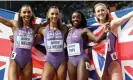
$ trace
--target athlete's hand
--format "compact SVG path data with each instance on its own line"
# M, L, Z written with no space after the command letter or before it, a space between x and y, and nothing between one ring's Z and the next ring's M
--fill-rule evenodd
M12 35L10 36L9 37L12 43L14 42L14 36Z
M70 29L71 27L72 29L72 24L67 24L66 26Z
M41 27L46 27L47 24L48 26L49 22L47 21L40 23Z
M105 25L104 30L105 33L109 32L111 30L110 26L110 22L107 22L103 25Z

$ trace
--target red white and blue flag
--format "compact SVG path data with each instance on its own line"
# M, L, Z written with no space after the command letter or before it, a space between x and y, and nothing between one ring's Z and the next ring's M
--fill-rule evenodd
M118 54L121 60L121 65L122 69L123 77L124 80L133 80L133 23L132 25L133 21L133 18L131 18L131 19L127 21L127 22L120 27L118 29L118 42L117 47L118 45L118 51L117 49L118 53ZM127 13L130 11L133 11L133 8L129 8L128 10L127 8L128 12L125 12L125 16L126 14Z
M101 42L99 43L95 43L90 40L89 42L89 46L92 46L92 56L94 64L97 74L101 77L103 73L105 65L107 52L108 42L106 38ZM98 23L95 23L90 26L89 27L89 28L97 37L104 29L103 30L104 27L99 25Z
M11 43L9 39L9 33L11 36L12 32L11 29L0 23L0 43L1 45L0 49L1 47L0 52L0 80L7 80L8 78L7 79L8 74L7 76L8 71L9 59L9 58L11 51ZM10 33L7 32L8 30L9 32Z
M118 56L121 61L121 64L123 76L123 80L133 80L133 48L132 50L133 44L133 26L132 21L133 23L133 18L132 18L118 28L118 40L116 45L116 49L117 53ZM104 45L101 50L104 50L103 52L100 52L100 49L97 48L97 51L96 48L93 48L92 55L93 55L94 63L96 70L96 71L100 77L102 76L104 67L105 67L105 64L104 64L106 60L106 52L107 48L106 50L107 47ZM111 13L111 15L113 18L117 18L115 17L119 18L125 15L131 11L133 10L133 7L129 8L121 10L114 12ZM92 19L88 19L88 25L91 30L92 28L93 33L95 34L100 32L100 29L97 28L100 26L96 25L96 19L94 18L90 18ZM101 55L101 53L104 53L104 55Z
M4 25L0 23L0 45L1 43L0 49L1 47L0 52L0 80L8 80L8 74L9 60L9 56L10 58L12 44L9 38L9 36L13 34L12 31L12 29L11 28ZM42 72L44 67L45 59L45 55L40 51L34 47L32 48L32 52L33 68L33 80L40 79L41 77ZM17 20L18 16L18 13L10 11L4 9L0 9L0 16L1 16L10 20ZM36 17L34 22L38 24L39 23L45 20L45 19L40 18Z
M123 79L126 80L133 80L133 51L132 47L133 43L133 29L132 25L133 19L131 19L128 21L118 29L118 42L117 47L118 57L120 58L123 72ZM0 23L0 45L1 43L0 50L0 80L8 80L7 73L8 73L9 57L11 52L11 48L12 44L9 39L9 36L12 35L12 31L11 28L7 27L4 25ZM45 59L45 55L40 51L34 47L32 49L33 68L33 80L36 79L40 79L42 72L43 66L44 68ZM102 75L102 71L103 71L106 59L106 53L107 47L106 42L105 40L105 45L103 41L100 46L94 47L93 48L94 50L92 51L96 53L93 54L97 56L97 62L94 63L96 68L97 73L100 75ZM15 19L16 21L18 14L14 12L2 9L0 9L0 16L11 20ZM129 12L133 10L133 8L128 8L123 10L122 10L111 13L112 16L115 17L121 17ZM96 19L95 18L92 18L88 19L88 28L91 28L90 25L93 25L91 24L96 23ZM101 29L96 26L95 24L95 29L93 26L93 31L95 34L99 34L101 32L102 28ZM44 21L44 19L38 18L36 18L35 21L35 23L40 23L38 22ZM98 79L94 79L92 80L96 80ZM99 54L94 54L97 53ZM96 58L95 56L94 58ZM102 48L103 47L105 48ZM94 71L94 68L93 69Z

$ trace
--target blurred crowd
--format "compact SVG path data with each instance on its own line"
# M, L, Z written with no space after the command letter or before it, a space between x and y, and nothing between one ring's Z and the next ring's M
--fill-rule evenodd
M60 11L62 15L62 19L65 23L69 23L69 17L73 11L78 10L79 10L84 13L84 14L87 19L94 16L94 12L93 7L96 3L100 2L105 3L108 7L108 8L111 12L117 10L126 9L124 8L132 7L133 5L133 1L113 1L115 0L111 1L107 0L108 1L3 1L3 4L1 1L0 6L2 8L1 6L3 5L5 6L4 8L12 11L16 11L15 12L19 10L19 9L22 5L27 4L31 6L33 11L34 11L35 15L42 18L46 18L46 13L49 7L51 6L55 6L59 7Z
M32 7L35 14L37 16L44 18L46 18L46 13L49 7L54 5L59 7L61 11L62 15L62 19L65 23L69 23L69 17L74 10L78 10L82 11L85 15L86 18L89 18L94 16L93 6L100 1L34 1L33 3L32 1L31 7ZM116 10L120 10L126 8L131 7L133 6L133 2L131 1L101 1L106 4L111 12L112 12Z

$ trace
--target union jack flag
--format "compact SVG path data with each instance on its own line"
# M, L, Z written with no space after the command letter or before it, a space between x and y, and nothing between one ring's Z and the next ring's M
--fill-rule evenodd
M133 26L132 21L133 23L133 18L132 18L126 22L118 28L118 38L116 42L116 51L118 56L121 61L121 65L122 69L123 77L124 80L133 80L133 51L132 47L133 43ZM106 52L107 48L105 43L104 42L103 47L101 50L97 48L102 48L100 47L93 47L92 53L94 61L94 66L95 64L96 71L100 77L102 76L104 67L105 65L106 58L105 55L106 57ZM97 35L98 34L101 32L102 28L99 28L99 25L97 25L96 20L95 18L90 18L92 19L88 19L88 24L89 28L93 31L93 33ZM121 10L114 12L111 13L111 16L114 18L119 18L125 15L131 11L133 10L133 7L129 8ZM102 44L101 42L99 46ZM92 45L92 44L93 43L89 44ZM104 50L103 51L103 52L100 51Z
M131 45L133 45L133 28L132 26L133 18L132 18L120 27L119 26L118 33L118 42L116 48L117 48L118 56L121 61L121 65L123 73L123 79L126 80L133 80L133 54L132 56L133 50ZM11 52L11 48L12 44L9 39L9 36L12 35L12 31L11 28L7 27L4 25L0 23L0 41L1 47L0 54L0 80L8 80L7 73L8 72L9 58ZM40 51L34 47L32 49L33 68L33 80L36 79L40 79L42 72L43 66L44 68L45 59L45 55ZM102 42L100 46L93 47L93 51L91 52L95 52L94 55L96 55L98 59L97 59L98 61L94 63L95 65L95 66L97 73L99 73L99 75L102 75L102 71L103 71L106 59L106 55L107 45L106 41L104 42ZM88 28L89 28L97 35L101 32L102 28L103 27L97 27L100 25L96 24L92 24L97 22L95 18L91 18L89 19L88 20ZM16 20L18 16L18 13L2 9L0 9L0 16L12 20L10 19L14 19ZM115 17L121 17L129 12L133 10L133 8L128 8L123 10L122 10L111 13L112 16ZM40 23L38 22L45 21L41 18L35 18L35 23ZM93 78L89 80L98 80ZM93 43L89 44L92 45L93 45ZM91 70L94 71L94 68ZM96 67L96 66L100 66L98 67ZM92 26L94 27L89 27ZM91 66L93 66L92 64Z
M133 18L132 18L129 20L120 27L118 29L118 45L117 43L118 49L117 48L118 54L121 60L121 65L122 69L123 77L124 80L133 80L133 48L132 50L133 44L133 26L132 21L133 23ZM130 8L126 10L124 14L125 15L129 12L133 10L133 8ZM120 16L118 16L118 17L122 17ZM116 15L117 17L117 13Z
M0 80L8 80L7 74L8 74L9 58L10 57L12 44L9 38L9 36L13 34L12 31L12 29L11 28L6 26L1 23L0 24L0 42L1 46L0 49L1 47L0 52L0 73L1 77L0 75ZM36 80L41 78L41 76L43 69L45 61L45 54L40 51L37 49L35 48L37 47L33 47L32 49L32 53L33 67L33 80ZM12 19L17 20L18 18L18 14L17 12L9 11L4 9L0 9L0 16L1 16L10 20L14 20ZM46 20L41 18L36 17L34 21L34 23L38 23L37 24Z
M93 46L92 49L92 56L95 68L96 68L97 74L101 77L103 73L105 65L106 57L107 53L108 41L107 42L106 37L103 41L98 44L93 42L90 40L89 42L89 46ZM93 23L95 24L91 25L92 26L88 28L97 36L105 29L103 29L104 27L99 25L98 23Z

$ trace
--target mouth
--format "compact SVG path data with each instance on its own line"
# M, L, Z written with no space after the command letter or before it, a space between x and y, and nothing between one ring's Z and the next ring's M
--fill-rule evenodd
M23 18L26 20L30 20L30 18L28 17Z
M73 24L79 24L79 22L77 21L73 21Z
M100 18L104 18L104 15L99 15Z
M73 24L74 26L78 26L79 24L79 22L78 21L74 21Z
M57 18L53 18L53 20L59 20Z
M57 22L58 20L59 19L55 18L51 20L54 22Z

